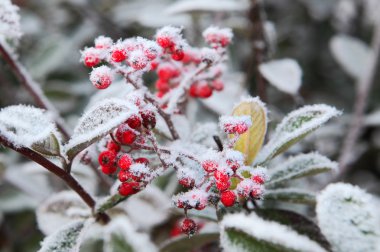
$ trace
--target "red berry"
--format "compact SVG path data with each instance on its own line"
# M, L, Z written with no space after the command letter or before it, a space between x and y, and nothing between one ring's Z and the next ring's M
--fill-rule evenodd
M88 67L93 67L99 64L100 62L100 58L92 56L85 56L84 61L85 66Z
M146 111L140 111L140 114L142 118L142 123L145 128L151 129L155 127L156 125L156 118L155 114L152 111L148 110L144 110Z
M90 80L95 87L99 89L104 89L108 88L111 84L113 80L113 76L112 71L109 67L103 65L103 66L98 67L93 69L90 75Z
M98 157L98 161L101 166L108 167L113 166L115 162L116 157L116 153L113 151L107 150L102 152L101 152Z
M110 166L101 166L101 169L104 174L110 175L116 172L117 168L117 166L116 165L112 165Z
M215 81L211 82L211 85L214 90L218 91L222 91L224 88L224 83L220 80L213 80Z
M196 206L195 207L196 210L202 210L206 208L206 204L205 204L201 202L197 202Z
M156 42L163 48L168 48L172 46L173 46L174 43L173 43L172 39L168 36L160 36L156 38Z
M118 161L118 165L122 170L126 170L129 169L133 162L133 160L128 154L125 154L121 155L121 156Z
M141 118L137 115L133 115L129 117L126 122L130 128L135 129L137 129L141 127L142 121L141 123Z
M152 61L151 64L151 70L153 70L157 69L157 68L159 64L157 61Z
M235 172L240 166L239 162L235 160L227 159L226 162L231 169Z
M180 74L179 70L177 69L173 66L169 64L165 64L160 66L157 73L160 79L164 80L168 80L172 78L178 77Z
M121 148L120 145L113 141L109 141L107 144L107 149L116 153L120 151Z
M192 188L194 186L195 182L195 180L191 178L183 178L179 180L179 184L180 184L185 187L188 188Z
M217 181L227 181L229 180L229 176L224 172L219 170L217 170L214 172L214 176Z
M264 184L265 181L263 177L258 175L253 175L251 179L258 184Z
M128 196L137 193L139 190L139 183L135 182L125 182L121 184L118 189L120 195L121 194L123 196Z
M219 191L224 191L228 189L230 189L228 188L232 185L231 184L229 180L224 181L226 180L217 180L216 182L216 186Z
M132 178L132 176L130 172L125 170L120 170L120 171L118 175L119 180L122 182L124 182L131 178Z
M168 80L158 79L155 84L156 89L159 91L164 92L168 92L170 89L169 83L166 81Z
M175 49L173 53L172 54L172 59L176 61L181 61L184 57L185 55L183 50L181 49Z
M144 50L144 55L150 60L154 60L158 55L158 51L156 49L152 48L148 48Z
M111 57L114 62L120 62L124 61L127 57L127 55L125 51L126 50L118 49L114 49L111 54Z
M177 221L174 226L172 228L170 232L170 237L174 237L178 236L182 233L180 224Z
M149 165L149 160L147 158L141 157L134 160L136 163L146 164L144 165Z
M121 144L128 145L132 144L135 140L136 138L136 134L131 130L129 128L126 124L121 124L118 128L115 135L117 139Z
M218 166L217 162L210 160L206 160L202 162L202 166L206 172L211 172L215 171L218 167Z
M190 86L189 93L190 96L195 98L198 97L198 90L197 92L198 88L198 85L197 84L193 84Z
M220 199L223 205L227 207L233 206L236 200L236 194L232 191L225 191L221 193L221 197Z
M209 98L212 94L212 88L206 83L199 85L197 89L197 96L201 98Z
M187 218L183 220L181 227L182 232L188 235L189 236L194 235L197 230L197 226L194 220Z

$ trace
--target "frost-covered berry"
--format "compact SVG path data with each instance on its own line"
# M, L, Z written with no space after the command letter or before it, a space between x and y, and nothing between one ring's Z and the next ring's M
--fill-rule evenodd
M126 124L121 124L118 128L115 135L117 139L121 144L128 145L132 144L136 139L136 135L135 132L130 129L129 128Z
M141 157L133 160L137 163L148 165L149 165L149 160L147 158Z
M101 36L97 37L94 41L95 45L95 48L100 49L108 49L112 46L113 42L111 38L103 36Z
M197 229L197 226L194 220L187 218L183 220L181 227L182 232L189 236L190 236L196 233Z
M164 93L169 91L170 90L170 86L167 80L159 79L158 79L155 84L156 89L161 92L165 92Z
M101 60L100 56L100 52L98 49L91 47L86 49L80 53L82 54L82 59L81 59L84 63L85 66L89 67L93 67L97 66L100 62Z
M135 182L124 182L119 186L118 190L120 195L124 196L128 196L137 193L139 190L139 183Z
M216 183L215 184L218 190L222 192L230 188L231 184L232 183L228 180L216 180Z
M111 140L111 142L110 140L107 144L107 149L111 151L116 152L116 153L120 151L121 148L120 145L115 142Z
M226 133L231 134L242 134L246 132L252 125L252 120L250 116L222 116L220 119L220 123L221 127Z
M252 197L256 199L260 199L262 197L264 190L263 186L261 185L257 185L253 186L253 187L250 194L251 196Z
M98 157L98 161L101 166L108 167L113 166L115 162L116 158L116 153L113 151L107 150L102 152L101 152Z
M124 182L131 178L132 178L132 174L129 171L125 170L120 170L118 174L118 177L119 181Z
M216 170L214 173L214 178L218 181L225 181L229 180L229 178L228 174L223 171L219 170Z
M146 41L148 42L144 43L144 48L145 46L144 52L145 56L150 60L152 60L156 59L159 54L161 53L161 49L159 47L155 42L151 41Z
M220 198L221 201L224 206L228 207L233 206L236 200L236 194L232 191L225 191L221 193Z
M110 175L116 172L117 168L116 165L113 165L109 166L101 166L101 169L104 174Z
M146 67L148 63L148 59L141 50L132 51L129 57L128 60L129 65L136 70L140 70Z
M219 58L220 57L218 53L215 49L207 48L203 48L201 51L201 61L207 64L212 64L216 62Z
M140 111L140 115L142 119L142 123L145 128L151 129L155 128L156 124L156 117L154 112L149 110L142 110L144 111Z
M215 80L211 82L211 86L214 90L218 91L222 91L224 88L224 84L221 80L217 79L218 80Z
M161 36L157 36L156 41L162 48L168 48L172 46L173 46L174 42L173 42L172 38L167 35L159 35Z
M231 42L233 35L231 29L227 28L209 27L203 32L203 36L204 38L207 43L214 47L218 47L220 46L224 47L228 46Z
M210 160L206 160L202 162L202 166L205 171L208 172L214 172L218 167L218 163L216 161Z
M161 64L158 69L157 73L159 77L159 79L164 80L168 80L172 78L178 77L180 75L180 71L174 66L171 64Z
M268 177L267 172L268 171L264 168L259 167L259 168L254 169L254 171L250 173L252 174L251 180L252 180L256 183L262 185L264 184Z
M129 117L126 122L130 128L135 129L137 129L141 127L142 122L140 116L136 115L133 115Z
M201 98L209 98L212 94L212 88L206 83L202 83L198 85L197 89L196 93L197 91L197 96Z
M120 156L118 160L118 165L122 170L126 170L129 169L133 162L133 160L128 154L124 154Z
M256 183L259 184L264 184L265 181L263 177L259 175L254 175L254 177L253 175L251 179Z
M95 87L99 89L104 89L108 88L111 84L113 80L113 74L111 68L110 68L106 66L99 66L101 67L93 68L93 69L90 75L90 80Z
M114 49L113 49L111 53L111 57L112 61L116 62L118 63L123 61L126 60L127 56L126 51L124 49L116 48Z
M180 61L184 58L185 54L182 48L178 48L174 47L172 54L172 59L176 61Z
M179 181L179 185L180 184L185 187L187 188L191 188L194 187L195 181L193 178L189 178L183 177L185 178L181 178Z

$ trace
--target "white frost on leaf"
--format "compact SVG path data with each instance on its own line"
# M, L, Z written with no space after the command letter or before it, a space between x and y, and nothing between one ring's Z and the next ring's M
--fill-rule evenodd
M234 230L244 232L253 239L259 242L261 241L278 246L286 251L286 249L297 251L320 252L325 252L326 250L322 248L319 244L305 236L301 235L291 228L281 224L271 221L264 220L254 213L247 215L240 213L238 214L231 214L224 217L221 223L221 244L225 251L253 251L251 247L247 247L247 244L237 242L229 238L228 230Z
M316 105L307 105L288 114L277 127L269 142L265 145L259 153L255 161L256 164L266 163L268 161L286 150L292 145L300 140L308 134L317 129L332 118L341 114L342 113L335 108L324 104L320 104Z
M272 185L284 182L293 179L314 175L320 173L338 169L338 164L328 159L328 158L317 153L310 153L308 154L300 154L296 156L289 158L284 162L278 165L273 169L269 169L270 179L265 185Z
M84 227L84 221L77 221L77 222L66 225L63 227L61 227L52 234L44 239L42 243L41 248L38 252L79 252L79 246L78 242L81 232Z
M48 138L52 133L56 136L56 128L49 114L44 110L24 105L17 105L4 108L0 111L0 134L6 137L10 141L17 147L30 147L34 144L42 142Z
M380 216L379 209L376 207L374 198L359 187L343 183L336 183L328 186L317 196L317 205L316 210L318 222L322 232L331 244L334 252L340 252L355 251L359 252L374 251L380 251Z
M165 13L170 14L176 14L192 12L198 11L213 12L223 12L240 11L244 11L249 7L247 1L237 0L210 0L206 1L202 0L183 0L181 1L177 1L168 7L165 11Z
M358 39L345 35L337 35L331 39L330 44L330 49L334 57L344 70L351 76L357 79L361 78L364 73L369 66L370 60L373 53L369 46L364 43Z
M20 17L18 13L19 9L18 6L11 4L13 3L9 0L1 0L0 3L0 39L10 40L11 41L17 43L21 36L22 35L20 23Z
M306 204L310 204L314 205L316 200L315 197L315 193L310 191L298 188L291 188L286 188L269 189L265 191L264 199L267 200L283 201L293 203Z
M259 65L259 70L264 77L271 84L280 90L284 92L295 96L298 92L302 82L302 70L297 61L293 59L283 59L279 60L273 60Z
M106 99L95 105L83 114L74 130L74 133L72 137L65 147L67 151L69 158L74 156L80 151L101 137L105 135L122 123L130 116L138 113L138 108L132 103L116 98L109 99Z

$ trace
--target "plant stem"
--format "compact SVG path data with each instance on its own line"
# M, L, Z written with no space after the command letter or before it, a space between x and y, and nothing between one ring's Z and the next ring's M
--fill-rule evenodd
M60 130L67 140L70 136L69 131L64 121L60 116L58 112L53 105L47 98L44 94L39 84L34 81L32 77L22 64L18 61L12 50L4 40L0 40L0 52L3 56L3 57L26 90L30 93L37 105L47 110L53 114L57 125Z
M31 160L39 164L49 171L51 172L63 180L71 189L75 191L90 208L94 211L95 201L92 197L79 183L75 178L53 163L38 153L28 148L22 147L17 147L11 142L3 136L0 135L0 143L9 148L21 154ZM95 217L104 222L107 222L107 217L109 220L109 217L104 215L100 216L95 215Z
M264 22L264 16L262 0L251 0L251 6L248 15L252 27L251 31L252 41L252 52L251 61L250 65L248 69L247 78L248 81L252 79L252 72L255 76L256 88L257 93L262 101L265 102L267 101L266 86L266 82L264 78L261 74L259 70L259 65L264 62L266 56L267 50L267 42L265 37Z
M354 152L355 146L360 135L363 127L363 122L365 111L367 104L369 93L373 84L375 80L376 71L380 63L380 24L377 24L375 27L374 35L372 43L373 53L366 71L356 84L357 89L354 108L354 113L353 118L345 140L344 139L343 148L339 160L340 171L339 176L335 179L340 179L344 177L349 171L351 169L350 165L352 161L352 156L354 156Z

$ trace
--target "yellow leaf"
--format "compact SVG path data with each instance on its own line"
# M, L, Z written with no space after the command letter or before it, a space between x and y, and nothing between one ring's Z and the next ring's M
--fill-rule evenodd
M267 126L267 114L265 106L258 97L245 99L238 104L233 110L232 115L237 116L247 115L251 116L252 121L252 125L249 130L240 136L235 145L234 149L239 151L246 155L245 164L250 165L253 161L257 154L261 148L265 137ZM234 137L231 134L230 138Z

